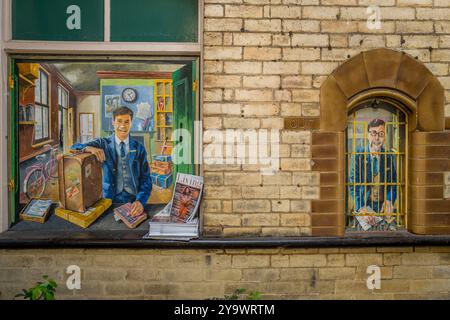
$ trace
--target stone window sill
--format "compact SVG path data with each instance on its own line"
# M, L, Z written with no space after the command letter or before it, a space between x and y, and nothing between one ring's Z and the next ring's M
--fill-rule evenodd
M0 234L0 248L123 248L195 248L199 249L218 248L272 248L276 247L293 248L344 247L402 246L450 246L450 235L416 235L405 231L393 233L352 233L342 237L306 237L284 238L202 238L189 241L147 240L141 239L146 231L138 230L129 230L127 231L101 231L65 232L6 231Z

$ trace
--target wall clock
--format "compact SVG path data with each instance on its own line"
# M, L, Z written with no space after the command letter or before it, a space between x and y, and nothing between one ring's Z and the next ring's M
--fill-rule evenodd
M125 102L127 102L131 103L135 101L136 101L137 97L137 92L135 89L131 88L127 88L122 91L122 97Z

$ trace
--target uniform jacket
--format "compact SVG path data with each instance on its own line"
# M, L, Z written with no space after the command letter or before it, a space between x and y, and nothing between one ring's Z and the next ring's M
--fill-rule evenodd
M129 140L128 166L132 169L130 170L133 182L137 191L136 200L141 202L142 205L146 205L152 189L152 185L150 175L150 171L147 159L147 154L144 146L130 137ZM76 150L81 150L88 146L98 148L103 150L105 154L105 160L103 163L103 196L106 198L113 199L116 194L116 181L115 177L117 173L117 156L115 146L115 136L113 135L106 138L100 138L84 143L77 143L72 146L71 149Z
M374 158L370 153L369 146L366 146L366 154L360 154L365 149L361 148L357 149L351 160L350 171L348 174L348 183L351 199L348 201L354 201L354 209L357 213L361 207L370 206L378 213L381 209L382 203L379 204L371 203L370 198L371 188L370 183L373 183ZM395 164L396 162L396 156L392 154L385 154L386 150L382 148L379 155L379 183L393 183L397 182L397 176ZM389 200L393 205L395 201L397 193L397 187L392 185L383 185L380 190L385 200ZM353 183L367 183L370 185L353 185Z

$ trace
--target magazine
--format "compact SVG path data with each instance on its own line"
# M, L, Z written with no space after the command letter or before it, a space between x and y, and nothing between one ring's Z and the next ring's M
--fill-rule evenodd
M158 222L151 221L149 224L150 228L148 233L143 237L146 239L154 239L177 240L182 240L186 241L198 237L198 220L199 219L195 218L189 222L184 223Z
M356 218L358 221L363 230L366 231L373 227L372 225L368 223L368 218L369 216L356 215ZM364 213L368 214L372 214L371 213L375 214L375 211L370 207L366 207L366 209L364 212ZM374 216L375 220L375 225L379 223L379 222L383 220L383 218L379 216ZM361 212L359 213L363 213L363 212Z
M168 223L180 223L179 219L176 217L171 216L170 211L171 213L171 202L169 202L166 206L151 218L151 222Z
M200 201L203 188L203 177L181 173L177 173L176 181L171 203L170 215L175 220L179 222L189 222L196 216Z
M147 219L147 214L144 212L141 214L137 216L131 216L132 207L132 203L127 203L123 205L114 209L114 213L116 217L117 217L121 220L130 228L134 228L138 226L139 224Z
M35 217L43 217L48 211L53 202L52 200L39 200L36 199L32 200L23 213L25 215Z
M149 225L149 232L143 237L146 239L184 240L186 241L198 237L198 229L199 225L198 210L201 198L203 186L203 177L186 174L178 173L173 196L171 201L150 220Z

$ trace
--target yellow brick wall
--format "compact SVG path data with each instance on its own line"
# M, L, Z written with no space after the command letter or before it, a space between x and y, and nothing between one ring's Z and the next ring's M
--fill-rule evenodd
M446 90L446 117L450 117L450 80L449 73L450 51L450 2L445 0L246 0L204 0L204 40L203 129L282 129L284 116L318 117L320 113L319 98L319 88L326 77L344 61L363 51L378 48L388 48L406 52L425 64L438 78ZM258 165L233 164L225 165L205 165L205 236L292 236L311 235L311 200L321 199L317 179L303 179L311 170L311 132L306 130L297 132L282 130L280 142L281 170L273 176L261 176ZM370 30L366 24L369 15L366 11L369 5L380 5L381 29ZM204 139L204 148L208 148L211 141Z
M57 299L103 299L107 298L166 299L206 299L232 293L238 288L261 292L265 299L397 299L450 298L450 247L375 247L371 248L253 249L166 250L136 249L82 249L0 250L0 299L11 299L24 288L30 288L46 273L58 282ZM81 269L81 290L69 291L65 285L68 275L64 272L69 265L78 265ZM373 264L381 267L381 289L370 291L366 285L367 277L366 268Z

